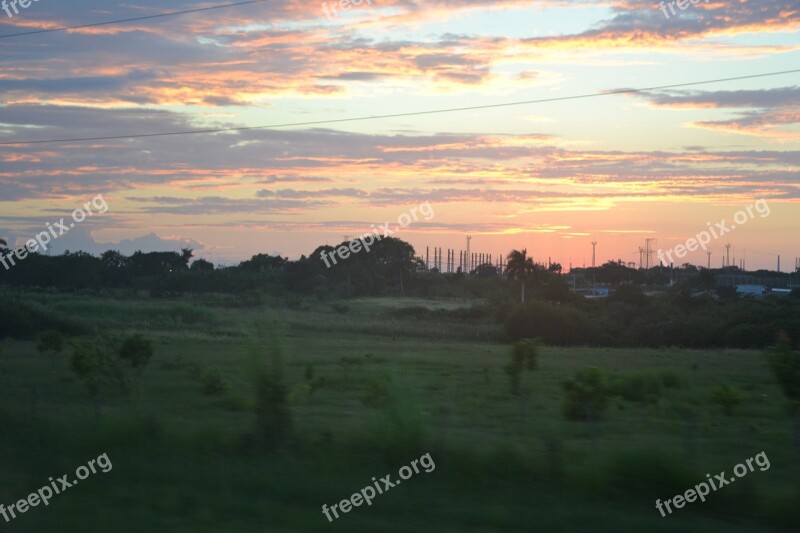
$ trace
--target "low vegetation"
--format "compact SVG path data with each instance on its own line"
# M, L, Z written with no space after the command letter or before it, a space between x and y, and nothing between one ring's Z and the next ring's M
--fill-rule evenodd
M341 531L618 531L623 523L627 530L794 531L800 526L797 452L800 447L800 358L798 354L800 299L739 299L724 295L696 296L684 284L653 298L625 280L619 265L605 265L594 274L613 277L619 288L606 300L592 301L571 294L558 272L522 261L515 280L501 279L486 265L471 277L417 271L404 245L392 242L381 253L360 254L346 269L319 270L312 257L292 262L262 254L227 270L191 261L191 254L28 258L33 270L0 278L0 428L1 503L15 501L48 476L69 471L87 456L106 452L114 461L113 473L71 490L69 498L14 523L22 531L50 531L74 522L75 512L82 512L84 531L119 531L142 523L152 530L216 530ZM439 468L371 506L329 525L318 510L423 453L430 453ZM776 467L718 492L704 504L662 520L653 504L696 485L707 472L724 470L764 449ZM27 284L55 265L68 268L74 260L91 266L96 284L82 273L43 290ZM410 260L383 264L363 277L356 274L395 253Z

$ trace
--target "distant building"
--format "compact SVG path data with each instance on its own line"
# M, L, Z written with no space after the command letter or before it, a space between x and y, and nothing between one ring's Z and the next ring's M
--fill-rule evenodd
M574 290L574 293L590 299L599 298L605 298L609 296L609 287L596 287L594 288L578 288Z
M768 288L762 285L743 284L741 285L736 285L736 290L737 294L743 295L756 296L764 296L768 294Z

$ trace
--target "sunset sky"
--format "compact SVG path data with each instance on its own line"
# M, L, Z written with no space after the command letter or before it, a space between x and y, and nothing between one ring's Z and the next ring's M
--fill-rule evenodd
M657 248L670 249L699 232L764 198L770 216L757 215L712 244L712 266L720 267L726 241L751 269L774 266L779 252L786 272L800 254L800 72L689 87L436 114L210 134L0 146L0 236L19 244L100 193L108 201L109 212L89 218L57 241L54 250L119 251L194 249L197 256L228 265L259 253L278 253L291 259L381 225L428 201L436 214L397 233L423 255L426 246L462 249L469 234L473 251L496 254L525 247L535 259L582 266L591 262L591 240L597 240L597 260L637 261L645 238L657 238ZM164 18L0 39L0 142L109 136L320 121L564 97L800 69L800 2L796 0L714 0L693 4L667 19L656 1L371 0L328 19L321 1L278 0ZM162 13L229 2L39 0L10 18L0 10L0 35ZM706 254L699 250L682 260L705 266Z

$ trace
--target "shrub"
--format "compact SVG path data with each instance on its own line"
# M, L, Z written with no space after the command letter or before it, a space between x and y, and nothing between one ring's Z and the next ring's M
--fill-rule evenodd
M321 376L308 383L309 389L309 399L313 402L314 393L318 390L325 388L326 384L325 376Z
M741 390L734 386L724 385L716 387L713 391L714 402L721 406L725 414L729 416L734 414L734 411L737 406L741 404L745 397Z
M227 386L218 368L205 368L202 372L199 378L202 392L206 395L219 395L223 393L227 390Z
M75 342L72 346L73 351L70 357L70 368L85 385L89 393L93 396L99 392L101 383L116 387L124 392L128 392L132 384L132 374L134 370L138 376L147 364L154 351L152 342L137 334L120 339L112 337L97 339L92 343L82 342Z
M539 338L548 345L568 346L575 345L609 345L614 340L585 314L573 308L565 306L558 307L540 302L532 302L524 305L515 307L506 320L505 325L506 331L509 337L514 340L533 337Z
M407 388L403 388L402 392L398 389L390 390L387 404L375 412L375 417L367 426L368 433L361 441L371 455L377 450L388 464L396 464L405 458L421 454L427 449L424 444L427 438L428 434L422 407L415 395Z
M147 340L140 334L135 334L124 339L118 351L120 359L124 360L134 369L138 371L145 367L153 355L154 349L152 341Z
M321 376L314 379L314 365L310 363L306 365L305 374L305 382L304 388L307 392L309 401L313 402L314 393L318 390L324 388L326 384L325 377Z
M661 395L662 387L662 382L659 375L652 373L638 373L634 374L613 376L609 380L609 386L610 392L614 395L622 397L625 401L642 402L650 402L654 401Z
M795 410L800 406L800 354L792 351L789 346L787 338L782 337L777 345L768 356L770 367L784 394L792 403Z
M70 369L84 384L90 395L95 396L99 391L99 380L100 368L102 357L97 350L85 345L75 343L73 346L73 351L70 357Z
M256 388L256 421L258 433L265 448L270 451L274 450L286 437L291 427L291 421L287 398L287 391L283 384L267 374L261 374L257 377Z
M40 334L38 339L37 350L41 353L52 352L53 357L63 350L63 338L60 332L53 330L49 330Z
M350 368L356 366L360 366L364 364L364 360L360 358L356 357L342 356L340 359L339 364L343 371L344 381L348 383L350 382Z
M511 393L515 395L521 395L521 387L522 375L525 370L532 371L536 369L538 362L538 350L541 345L541 341L537 339L521 339L513 344L510 351L511 361L509 365L505 368L506 372L509 376Z
M661 381L665 388L671 389L672 388L679 388L685 385L685 377L671 370L660 370L659 374Z
M274 451L289 435L292 425L287 390L283 380L283 372L282 349L276 332L272 330L268 331L264 325L257 325L255 338L250 351L252 367L250 373L255 379L255 423L254 442L259 442L266 451ZM261 345L267 345L267 350L262 352Z
M625 303L639 307L646 307L649 302L648 298L639 286L629 283L621 283L616 288L608 297L607 300L609 303L614 302L620 302Z
M608 377L609 391L613 396L618 396L627 401L638 402L655 402L662 394L664 388L677 388L683 385L685 379L679 374L670 370L655 371L612 375Z
M390 380L389 376L372 377L367 385L366 389L359 397L364 406L372 408L377 408L386 407L390 401Z
M765 328L763 325L745 323L735 325L726 331L723 338L723 342L725 346L741 348L751 348L764 347L769 345L771 340L772 332L769 328Z
M66 335L81 334L85 332L85 328L71 321L35 308L25 302L17 300L12 303L6 302L0 306L0 339L4 338L29 339L34 338L37 332L50 329L59 331Z
M607 376L600 368L592 367L577 372L574 377L563 382L562 386L566 394L563 409L565 417L570 420L595 421L599 420L605 411L611 394Z
M63 338L60 332L53 330L48 330L39 335L37 346L37 351L42 354L50 352L50 356L51 364L54 364L57 355L60 354L63 349Z

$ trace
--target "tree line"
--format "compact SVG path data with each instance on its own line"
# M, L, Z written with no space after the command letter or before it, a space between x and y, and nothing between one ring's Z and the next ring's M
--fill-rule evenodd
M779 332L784 332L796 346L800 341L800 292L796 291L789 297L757 299L738 297L732 288L715 288L715 271L705 270L684 279L658 296L647 296L640 286L670 273L668 269L635 270L614 262L582 271L581 283L589 280L615 285L608 298L591 301L569 290L576 282L574 274L562 275L558 263L547 266L534 263L525 250L513 250L508 257L508 268L502 273L490 264L481 265L467 275L460 271L450 274L427 269L410 244L390 236L376 243L368 253L355 254L328 268L321 257L337 248L325 245L296 260L260 253L236 265L219 268L204 259L193 259L193 251L135 253L129 256L111 250L97 256L81 252L52 256L33 254L9 270L0 270L0 286L65 290L116 290L145 291L153 297L169 297L187 294L229 293L256 301L263 295L291 301L307 298L318 301L369 296L461 297L474 300L473 308L436 313L438 319L492 324L509 340L536 337L551 345L726 347L755 348L771 345ZM16 330L18 335L41 328L47 321L42 311L18 306L13 316L2 317L6 327L0 326L0 337L7 330ZM407 319L431 320L433 313L423 308L410 308L402 311ZM66 331L75 328L59 317L49 327Z

